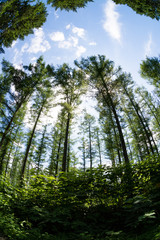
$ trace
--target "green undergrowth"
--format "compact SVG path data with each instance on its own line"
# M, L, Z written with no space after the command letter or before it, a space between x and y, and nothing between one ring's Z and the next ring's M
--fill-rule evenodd
M69 173L60 173L57 178L41 175L37 177L33 176L30 182L20 188L11 185L7 179L1 178L0 187L0 235L9 240L39 240L98 240L156 240L160 239L160 163L159 159L149 159L143 162L129 166L124 165L113 168L109 167L99 167L90 171L82 172L77 170Z

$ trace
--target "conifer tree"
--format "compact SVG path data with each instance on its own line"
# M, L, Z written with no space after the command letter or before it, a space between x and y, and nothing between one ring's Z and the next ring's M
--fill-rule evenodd
M99 102L101 102L104 108L109 108L113 115L116 124L116 128L118 132L120 144L123 152L123 157L126 164L129 164L129 160L123 131L121 125L120 117L118 113L119 95L117 95L117 91L119 91L120 87L117 83L117 80L121 74L121 69L120 67L116 69L114 68L114 64L113 62L108 60L102 55L98 55L98 57L94 56L92 56L86 59L82 59L80 63L79 64L76 60L75 63L76 65L85 71L89 78L90 85L98 91L96 95Z
M64 64L58 68L55 74L55 79L56 85L60 87L61 88L60 92L62 95L62 100L61 105L66 116L65 136L64 141L63 155L62 164L62 171L67 171L67 160L68 150L69 140L70 128L72 120L74 115L74 111L80 103L80 96L85 93L86 89L84 87L84 83L85 77L84 73L80 70L76 70L71 68L66 64Z
M2 54L4 51L3 47L10 47L15 40L19 39L23 40L26 35L33 33L33 28L38 28L42 26L42 25L46 20L47 12L46 14L46 9L44 3L38 1L34 4L35 0L7 0L0 3L0 47Z

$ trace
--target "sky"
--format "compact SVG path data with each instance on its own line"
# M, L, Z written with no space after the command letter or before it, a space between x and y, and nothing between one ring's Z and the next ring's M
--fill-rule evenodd
M17 67L23 63L24 65L35 62L40 56L44 56L44 61L48 64L52 64L55 66L63 64L65 62L72 66L75 59L79 60L84 57L100 54L104 55L109 59L115 62L116 66L120 65L125 72L130 72L135 82L140 85L143 85L147 82L141 78L139 72L141 61L145 59L148 56L158 56L160 52L160 22L159 22L148 17L136 14L132 9L127 6L121 5L116 5L110 0L95 0L94 2L88 3L86 8L79 9L77 12L70 12L58 10L57 11L49 6L47 20L41 28L34 30L34 34L27 36L23 41L19 40L13 42L12 47L5 49L5 54L0 54L0 61L4 58L12 63Z

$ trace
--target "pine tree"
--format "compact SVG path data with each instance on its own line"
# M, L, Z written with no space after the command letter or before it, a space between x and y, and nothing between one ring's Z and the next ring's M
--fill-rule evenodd
M85 77L84 73L80 70L76 70L71 68L66 64L64 64L58 68L55 74L55 79L56 85L60 87L61 88L60 92L62 95L63 101L62 99L61 105L64 110L64 114L66 114L66 121L65 132L64 143L63 154L62 167L62 171L67 171L67 160L69 141L70 127L74 115L74 111L80 103L80 96L85 93L84 83Z
M79 64L76 60L75 63L76 65L85 71L89 78L90 85L97 90L97 92L96 96L98 101L101 102L104 108L109 108L113 115L116 124L117 132L118 130L119 139L123 153L124 160L126 164L129 164L129 160L124 137L123 131L121 125L120 116L118 113L118 111L119 95L117 95L117 91L119 91L119 85L117 85L117 80L121 74L121 69L120 67L116 69L114 68L114 64L112 61L106 60L105 56L102 56L98 55L98 57L94 56L90 57L87 59L82 59L80 63Z
M33 4L34 0L6 0L8 1L1 2L0 5L0 46L1 52L4 52L4 47L10 47L13 42L14 41L18 39L22 39L29 34L33 33L33 29L41 27L42 25L46 20L47 13L46 12L45 4L39 1L38 0L36 4Z

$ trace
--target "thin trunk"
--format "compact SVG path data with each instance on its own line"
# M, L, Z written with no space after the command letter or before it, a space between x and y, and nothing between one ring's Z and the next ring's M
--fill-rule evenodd
M149 134L144 123L144 119L143 115L140 115L139 110L138 111L139 107L138 104L134 103L133 99L130 97L130 95L126 89L127 88L124 88L125 92L129 99L132 105L135 110L135 112L136 112L139 119L142 125L148 141L148 143L150 147L151 152L154 154L154 151L151 141Z
M18 150L20 143L16 148L14 156L12 163L12 165L10 173L10 179L13 185L14 183L15 185L15 180L17 168L18 160L19 160L17 154L18 156L17 152L18 154Z
M131 160L133 160L133 156L130 144L127 136L126 139L126 140L130 153Z
M115 137L115 139L117 147L117 152L119 163L120 165L122 163L121 156L119 148L120 148L119 145L118 139L116 131L114 124L113 125L113 129ZM115 165L115 159L113 163L112 163L114 167Z
M58 173L59 159L60 152L62 139L62 135L61 134L59 141L57 154L56 159L55 171L55 175L59 174Z
M12 140L12 146L11 144L10 150L8 154L6 165L5 170L5 178L7 174L7 173L10 160L10 156L12 152L13 147L13 143L14 143Z
M103 78L102 76L101 80L102 78L103 85L107 93L107 95L108 99L107 101L105 94L104 96L103 90L98 89L101 93L103 97L103 98L107 105L108 105L108 101L109 99L109 108L110 106L113 113L114 117L116 121L116 124L118 129L120 141L123 153L125 163L128 164L129 164L129 160L126 148L126 146L122 130L120 123L119 118L117 114L116 109L114 105L113 101L108 91L108 89L104 79Z
M14 120L16 115L22 104L21 102L17 107L15 111L8 124L6 127L1 139L0 144L0 151L2 147L5 140L6 136L7 135Z
M151 137L151 139L154 145L156 153L157 153L158 156L159 154L158 149L154 139L153 136L153 135L146 120L144 117L142 112L140 111L142 110L139 110L141 114L143 120L149 133ZM154 153L154 148L153 151Z
M70 164L70 143L68 143L67 157L67 172L69 172Z
M41 140L40 147L39 148L38 159L37 174L38 175L40 170L40 166L42 154L43 153L44 141L45 136L46 132L46 127L45 125L44 129Z
M136 145L138 149L140 156L139 156L141 160L142 162L143 160L143 156L141 148L139 141L138 142L139 136L138 137L137 133L133 127L132 124L132 120L129 115L128 113L127 117L128 115L128 119L130 126L131 130L134 136L136 143ZM146 141L143 141L145 145L147 153L149 154L149 151L148 146Z
M92 143L91 134L91 130L90 121L89 124L89 150L90 164L90 170L92 170L93 161L92 156Z
M148 98L150 97L146 98L150 100L148 102L145 97L144 98L143 93L142 95L140 90L138 90L138 94L140 94L145 103L150 110L151 113L156 120L159 127L160 127L160 124L159 119L158 119L156 114L154 113L157 112L157 108L155 106L152 102L152 101L153 100ZM150 98L152 98L151 95Z
M86 153L85 148L86 150L85 146L85 142L83 138L83 168L85 173L86 167Z
M128 155L126 148L126 144L125 143L123 134L122 130L118 116L114 107L112 107L112 109L116 122L119 134L121 145L123 152L124 159L126 164L129 164L129 160Z
M24 174L26 165L29 152L32 142L33 137L35 132L36 127L42 111L43 109L44 104L43 104L40 109L38 114L33 128L30 136L28 142L25 154L23 161L22 167L21 171L20 178L21 183L23 183Z
M70 125L70 121L71 117L69 112L68 115L65 134L64 149L63 155L62 166L62 171L65 172L66 172L67 168L67 157L68 143L69 129Z
M99 159L100 165L102 165L102 161L101 152L101 146L99 137L99 133L97 129L97 142L99 155Z
M1 148L0 155L0 174L2 174L3 170L5 157L8 149L8 146L10 139L11 138L7 137L4 142L4 146Z

